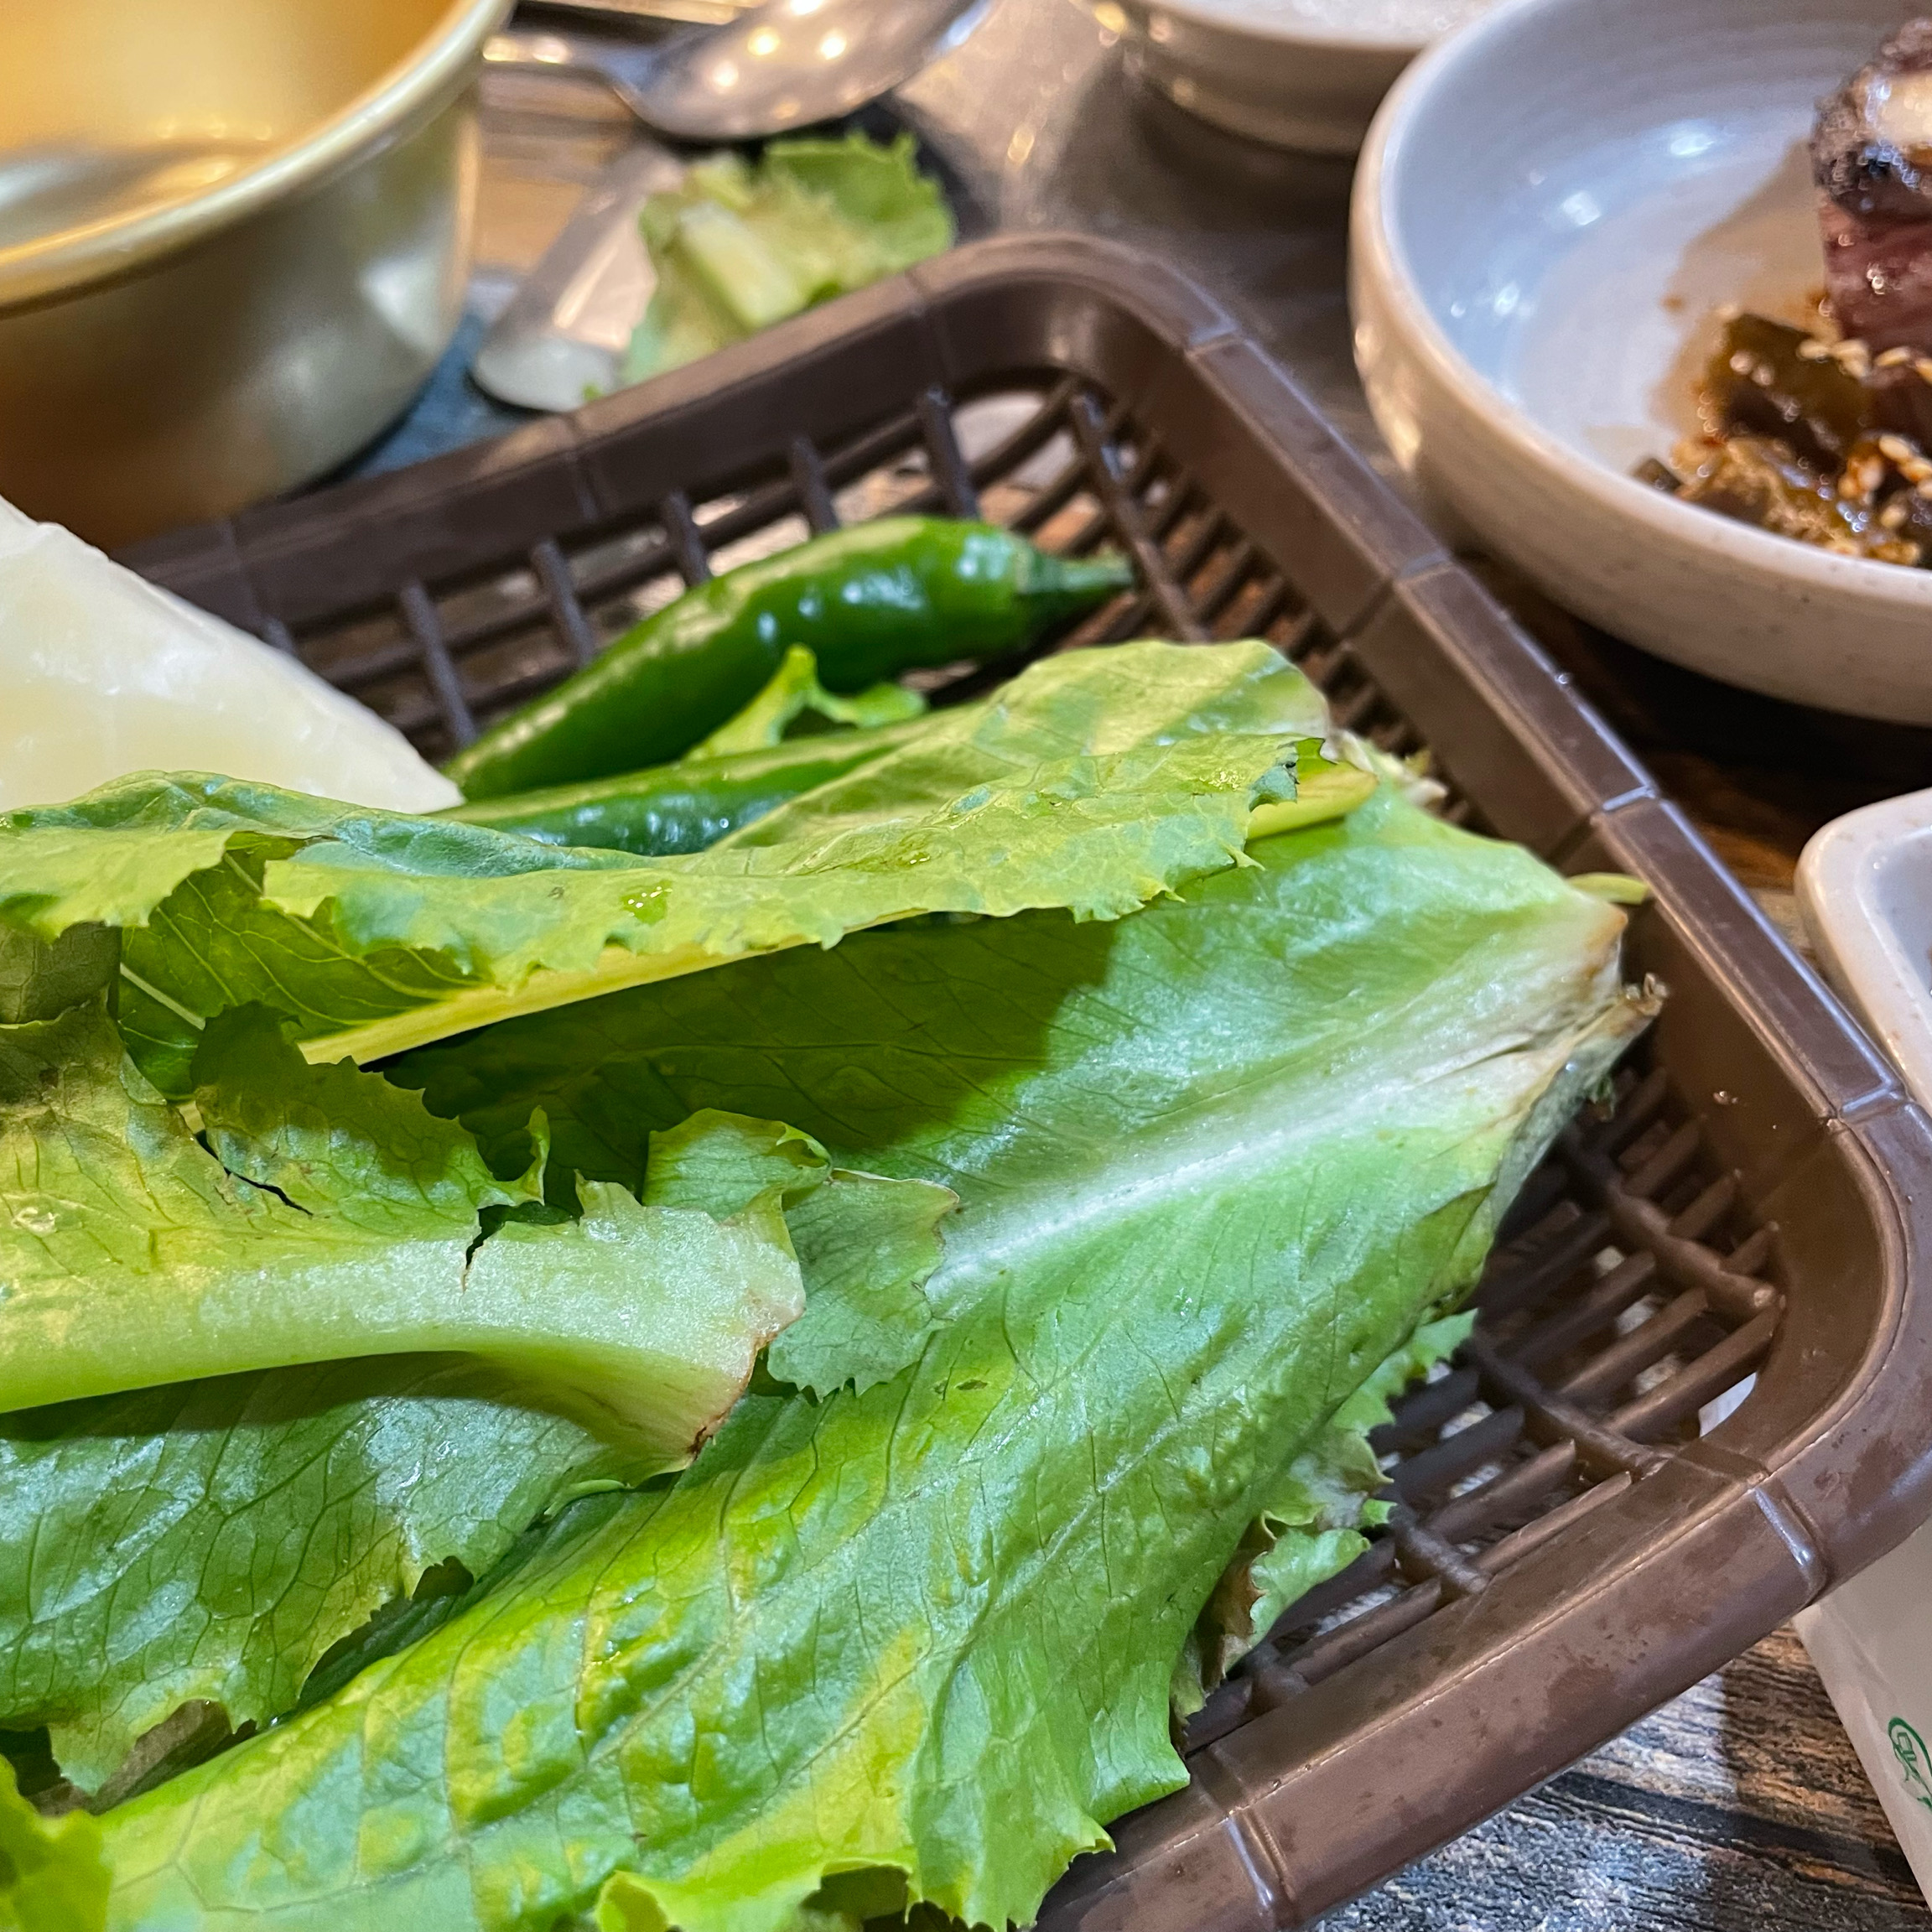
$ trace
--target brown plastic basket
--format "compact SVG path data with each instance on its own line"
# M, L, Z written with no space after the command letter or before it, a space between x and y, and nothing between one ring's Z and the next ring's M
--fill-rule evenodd
M1163 267L1093 241L1058 236L981 242L679 372L486 445L147 545L130 562L303 657L439 753L590 657L618 628L714 569L851 518L912 506L997 517L1074 552L1113 543L1136 558L1140 588L1090 622L1079 637L1269 636L1325 688L1343 721L1399 751L1428 747L1452 789L1447 809L1576 870L1628 870L1655 888L1632 927L1628 964L1671 994L1606 1121L1581 1120L1530 1185L1481 1290L1482 1322L1449 1374L1413 1392L1389 1431L1396 1518L1353 1569L1296 1605L1190 1729L1191 1787L1124 1823L1115 1853L1083 1861L1047 1901L1047 1926L1225 1932L1300 1924L1473 1824L1723 1662L1898 1540L1932 1509L1932 1306L1910 1291L1926 1248L1932 1135L1883 1064L1566 680L1333 433L1229 317ZM1699 1415L1756 1377L1740 1408L1703 1434Z

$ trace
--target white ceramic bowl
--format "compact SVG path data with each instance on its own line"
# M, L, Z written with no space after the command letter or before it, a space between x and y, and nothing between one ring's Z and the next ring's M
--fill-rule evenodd
M1358 149L1377 108L1393 83L1429 40L1426 32L1329 29L1298 17L1290 0L1101 0L1094 12L1114 14L1131 35L1130 58L1138 71L1187 111L1244 138L1309 152L1351 155ZM1437 0L1444 15L1459 13L1468 0ZM1428 11L1426 0L1415 0L1417 13Z
M1357 358L1379 426L1433 507L1586 617L1679 663L1768 693L1864 715L1932 724L1932 573L1836 556L1680 503L1629 478L1643 455L1665 455L1690 424L1690 373L1715 337L1719 303L1787 308L1821 283L1805 146L1814 106L1924 0L1514 0L1418 60L1386 101L1364 149L1353 203L1352 268Z

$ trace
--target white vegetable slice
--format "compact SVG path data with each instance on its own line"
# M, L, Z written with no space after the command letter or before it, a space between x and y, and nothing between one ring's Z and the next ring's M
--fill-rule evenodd
M458 802L457 788L423 761L396 730L283 653L148 583L57 525L39 523L0 500L0 808L62 801L117 777L143 770L207 771L368 806L408 812L432 810Z

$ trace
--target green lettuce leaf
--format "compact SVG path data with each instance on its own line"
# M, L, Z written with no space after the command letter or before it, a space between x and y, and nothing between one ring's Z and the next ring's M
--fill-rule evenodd
M1242 858L1257 801L1295 798L1285 758L1326 719L1317 693L1265 644L1202 647L1153 645L1064 654L1032 667L984 709L938 714L904 750L928 745L926 761L897 761L869 789L842 778L775 813L788 828L673 858L561 848L454 820L408 818L205 776L137 776L75 802L0 818L0 917L49 942L82 923L122 929L120 1019L136 1064L169 1098L185 1098L201 1025L226 1008L257 1000L287 1020L310 1058L369 1060L494 1021L794 945L833 945L850 931L932 911L1003 915L1046 906L1107 920ZM1304 810L1345 811L1367 792L1367 783Z
M416 1098L348 1066L310 1067L260 1008L238 1010L210 1030L196 1100L212 1155L129 1062L103 1006L91 1001L55 1020L0 1029L0 1409L17 1410L209 1376L353 1357L439 1351L470 1353L576 1405L589 1419L677 1462L715 1424L745 1384L761 1349L802 1309L802 1280L776 1199L754 1201L724 1221L689 1208L643 1207L621 1185L584 1181L578 1219L505 1220L486 1237L484 1214L541 1201L540 1171L510 1185L495 1181L466 1133L428 1114Z
M806 1312L776 1338L766 1353L766 1368L776 1379L819 1396L849 1385L860 1393L896 1375L919 1358L943 1318L926 1289L941 1259L944 1225L958 1204L953 1190L922 1179L894 1179L834 1167L823 1187L787 1213L808 1288Z
M625 359L624 380L633 382L680 365L834 295L865 286L951 247L955 231L939 186L918 174L910 134L883 146L854 132L841 141L816 138L772 142L756 164L727 152L693 164L679 187L652 196L640 212L640 226L657 273L657 285Z
M1331 731L1327 704L1319 690L1265 642L1192 647L1145 641L1048 657L980 703L933 714L926 728L875 761L793 799L721 841L718 849L776 847L896 823L914 823L987 785L1014 782L1035 768L1088 758L1113 759L1143 750L1259 735L1296 743L1297 782L1303 753L1313 756ZM1299 784L1278 792L1280 800L1293 801ZM1373 788L1364 784L1350 801L1358 803Z
M417 1642L517 1575L538 1550L559 1547L564 1539L584 1535L615 1510L634 1507L640 1491L614 1482L585 1481L509 1541L494 1563L476 1576L447 1561L431 1567L410 1597L395 1598L325 1652L304 1684L294 1711L306 1710L332 1697L363 1670Z
M849 1385L862 1391L917 1361L940 1319L924 1291L943 1253L942 1223L958 1206L950 1188L921 1180L896 1180L831 1167L824 1149L814 1140L785 1124L702 1109L676 1129L648 1134L649 1151L641 1196L647 1204L702 1205L712 1214L730 1214L770 1190L779 1192L807 1289L806 1311L773 1341L766 1363L772 1376L817 1395Z
M919 693L891 683L878 684L849 697L832 693L819 683L815 655L803 646L791 646L774 678L745 709L688 752L683 761L772 748L792 735L835 728L875 729L906 722L925 714L927 703Z
M1346 820L1268 842L1256 860L1111 926L1052 916L897 929L534 1018L421 1055L414 1069L440 1112L465 1094L543 1093L583 1162L621 1109L660 1131L704 1105L793 1121L851 1169L951 1187L962 1200L925 1296L941 1320L916 1364L862 1394L750 1394L676 1484L634 1500L315 1709L110 1816L115 1925L544 1927L602 1898L605 1924L782 1932L808 1900L836 1913L861 1873L974 1924L1024 1922L1072 1856L1105 1842L1104 1822L1182 1781L1166 1722L1171 1666L1207 1598L1288 1464L1418 1325L1473 1281L1506 1199L1561 1119L1648 1015L1617 983L1620 915L1516 850L1461 834L1387 796Z
M1209 1691L1306 1592L1345 1569L1368 1548L1367 1530L1387 1522L1391 1506L1376 1495L1386 1482L1369 1438L1372 1431L1391 1420L1393 1400L1459 1348L1475 1323L1472 1311L1426 1322L1341 1405L1317 1439L1296 1456L1266 1494L1239 1551L1214 1591L1177 1665L1173 1689L1174 1713L1183 1720L1202 1707Z
M61 1769L83 1789L99 1789L140 1736L191 1699L218 1703L236 1727L289 1709L323 1654L385 1604L407 1598L433 1566L454 1560L474 1576L489 1568L534 1518L584 1483L641 1479L663 1460L605 1440L569 1415L546 1410L504 1374L460 1358L415 1356L325 1364L179 1384L0 1417L0 1714L9 1728L48 1727Z
M13 1766L0 1758L0 1932L101 1932L106 1923L110 1874L101 1855L100 1829L85 1812L70 1812L57 1819L44 1819L18 1794Z
M1262 1545L1249 1564L1241 1592L1253 1597L1245 1606L1246 1631L1224 1618L1225 1646L1219 1663L1223 1673L1268 1632L1299 1597L1347 1566L1367 1545L1361 1531L1387 1522L1391 1505L1376 1498L1385 1482L1369 1440L1372 1431L1392 1421L1394 1400L1459 1348L1473 1328L1476 1315L1471 1310L1425 1322L1337 1410L1321 1437L1296 1458L1264 1501L1254 1525Z
M217 1703L236 1726L288 1710L323 1654L379 1608L406 1600L431 1567L454 1561L472 1577L496 1565L532 1519L587 1486L641 1481L689 1450L692 1415L656 1434L589 1427L577 1405L551 1403L522 1367L417 1354L226 1376L0 1416L0 1726L47 1727L67 1776L97 1789L142 1733L190 1699ZM826 1389L901 1368L930 1329L920 1291L942 1252L938 1223L956 1202L942 1187L833 1172L823 1149L787 1127L707 1112L655 1138L640 1215L729 1228L748 1212L782 1208L810 1301L804 1340L785 1378ZM475 1239L480 1205L527 1205L529 1189L496 1184L463 1130L425 1113L419 1098L344 1066L309 1068L253 1011L210 1028L198 1094L208 1139L228 1169L269 1190L272 1211L304 1213L268 1265L283 1268L313 1223L337 1213L419 1264L425 1218ZM153 1207L187 1222L172 1170L213 1166L155 1105L143 1130L174 1157L115 1172L69 1105L60 1111L65 1143L31 1145L44 1181L62 1188L70 1144L102 1183L148 1187L148 1199L96 1199L91 1213L128 1223ZM545 1265L533 1278L547 1299L567 1295L572 1271L548 1267L562 1229L505 1228L484 1246L528 1236ZM133 1072L106 1057L61 1070L70 1086L92 1071L125 1114ZM740 1336L726 1384L703 1400L720 1412L749 1375L762 1324ZM682 1298L706 1307L729 1276L688 1284ZM626 1271L646 1258L621 1237L600 1246ZM177 1266L152 1285L165 1296L195 1287ZM584 1195L630 1202L624 1189L590 1182ZM206 1178L215 1200L228 1208L220 1169ZM644 1278L634 1295L647 1316L654 1290ZM98 1009L73 1036L93 1043ZM93 1292L123 1285L95 1274Z

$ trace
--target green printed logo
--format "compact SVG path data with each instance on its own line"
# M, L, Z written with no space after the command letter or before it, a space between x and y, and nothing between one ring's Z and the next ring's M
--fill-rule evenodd
M1901 1769L1903 1781L1909 1794L1920 1805L1932 1810L1932 1756L1918 1732L1901 1716L1894 1716L1888 1724L1888 1735Z

